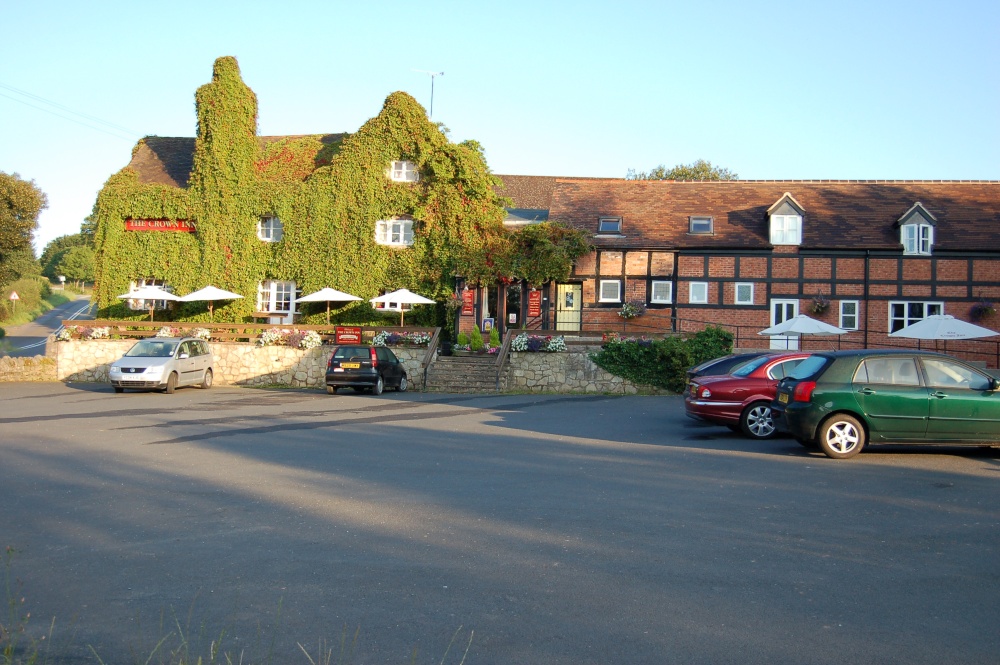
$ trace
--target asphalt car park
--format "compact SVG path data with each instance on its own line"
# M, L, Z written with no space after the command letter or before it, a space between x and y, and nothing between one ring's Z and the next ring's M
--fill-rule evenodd
M352 662L411 662L458 662L475 663L985 663L1000 654L1000 505L1000 455L996 449L928 447L872 450L844 465L783 436L758 441L685 417L682 397L592 395L459 395L387 392L380 397L347 393L333 400L321 390L181 390L171 398L135 391L116 396L109 385L0 384L0 545L15 550L10 567L31 618L26 634L46 637L56 662L144 662L161 638L172 649L182 631L192 654L208 655L211 642L246 662L307 662L299 643L315 657L321 639L335 650L359 630Z

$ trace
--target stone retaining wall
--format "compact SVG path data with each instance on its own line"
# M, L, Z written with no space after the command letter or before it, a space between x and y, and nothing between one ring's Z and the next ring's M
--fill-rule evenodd
M220 385L261 386L270 385L321 389L325 384L325 368L333 347L302 350L276 346L260 347L247 344L212 342L215 367L215 382ZM648 387L639 387L596 366L589 358L590 347L585 347L561 353L541 353L511 352L506 389L516 392L543 393L608 393L631 394L652 392ZM108 370L111 363L119 358L134 344L135 340L76 340L65 342L48 342L47 357L23 358L0 358L0 381L26 381L109 382ZM393 347L394 352L405 365L411 389L420 390L424 388L424 373L421 364L427 349L420 347Z
M277 385L295 387L321 388L325 386L325 369L333 347L327 346L306 350L275 346L260 347L246 344L212 342L210 346L214 355L215 383L222 385L258 386ZM51 379L72 382L109 382L109 365L119 358L134 344L136 340L76 340L64 342L51 342L48 347L58 366ZM420 365L426 352L425 348L394 347L393 351L405 366L410 386L415 389L422 389L424 376Z
M56 360L42 356L32 357L0 357L0 382L7 382L24 381L28 382L45 381L57 381L57 367Z
M659 392L647 386L639 387L627 380L612 374L594 364L589 357L589 349L573 350L567 352L547 353L511 352L507 387L509 391L537 393L551 392L560 393L610 393L629 394Z

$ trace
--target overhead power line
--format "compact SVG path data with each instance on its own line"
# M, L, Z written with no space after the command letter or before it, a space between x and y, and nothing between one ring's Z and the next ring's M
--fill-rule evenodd
M0 88L7 90L16 94L52 107L48 108L34 104L10 95L0 93L0 96L16 102L51 114L69 121L124 140L133 141L143 134L133 130L72 109L61 104L5 84L0 82ZM95 125L102 125L108 129Z

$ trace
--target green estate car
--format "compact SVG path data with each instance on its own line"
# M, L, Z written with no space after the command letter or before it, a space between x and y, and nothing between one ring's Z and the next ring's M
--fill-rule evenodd
M1000 381L981 370L945 354L912 350L856 350L816 353L802 362L785 378L779 382L771 412L779 428L789 432L803 445L818 445L828 457L845 460L859 453L867 443L903 443L1000 445Z

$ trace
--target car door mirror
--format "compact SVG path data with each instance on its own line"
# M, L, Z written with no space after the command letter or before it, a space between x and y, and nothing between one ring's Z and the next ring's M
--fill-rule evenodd
M994 378L996 377L991 377L989 381L989 391L997 391L1000 387L1000 379Z

